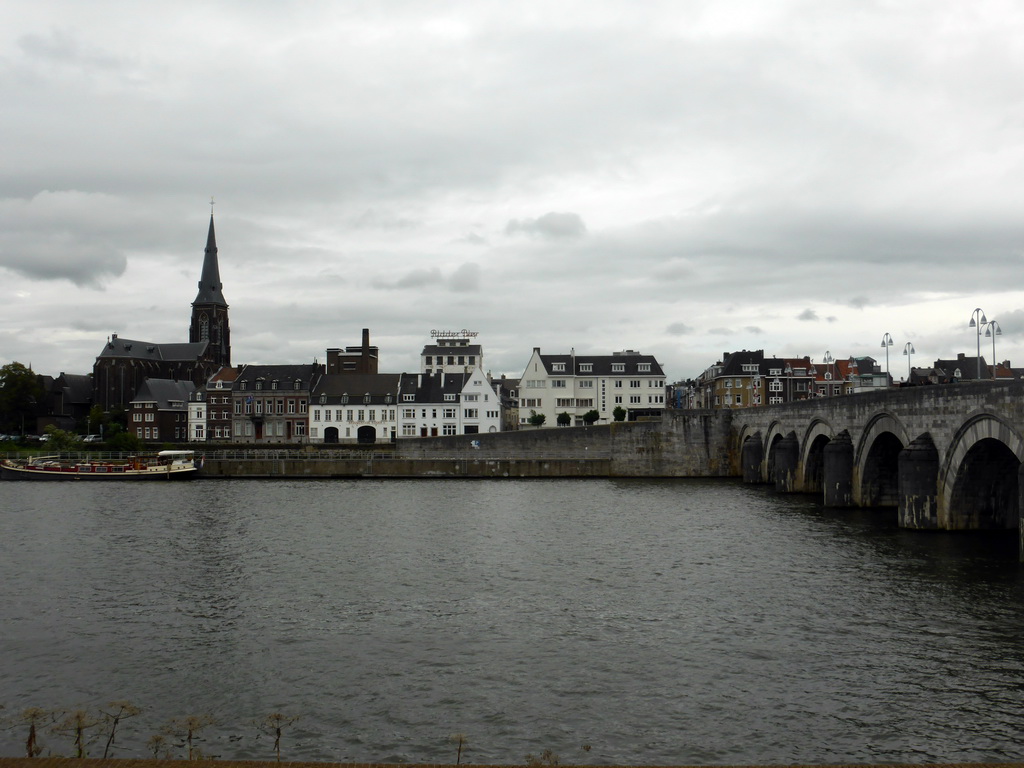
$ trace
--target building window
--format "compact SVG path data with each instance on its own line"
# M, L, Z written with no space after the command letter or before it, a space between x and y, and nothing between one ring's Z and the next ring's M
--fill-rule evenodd
M295 436L300 437L305 436L305 424L302 422L296 422L294 425L294 432Z
M468 408L464 410L464 418L470 419L474 419L478 418L478 409L474 408Z
M415 436L416 432L416 428L415 424L403 424L402 429L402 435L407 437L410 436Z
M640 402L640 396L630 396L630 403L633 404L639 404Z
M447 401L455 401L457 396L453 393L446 393L444 396L444 400Z
M566 388L566 380L562 379L553 379L551 382L552 388Z
M638 363L637 368L637 372L651 372L651 363Z
M624 363L612 363L611 369L613 373L616 372L624 372L625 368Z
M413 394L404 394L403 397L403 401L406 402L414 402L415 400L415 395Z
M442 424L442 435L447 436L456 435L456 424Z
M560 362L552 363L552 372L565 372L565 364Z
M583 388L593 388L594 384L593 380L586 379L588 380L580 380L578 383L578 387Z
M641 384L641 380L631 380L630 383L630 387L633 388L640 388Z
M445 408L443 411L444 418L457 418L457 408Z

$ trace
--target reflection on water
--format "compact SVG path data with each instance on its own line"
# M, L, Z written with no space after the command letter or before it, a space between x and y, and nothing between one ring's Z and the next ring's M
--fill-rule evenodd
M449 734L466 733L469 762L511 763L550 748L565 763L604 764L992 761L1019 760L1017 724L1024 694L1024 586L1012 536L900 531L890 511L824 510L811 500L727 481L332 481L197 481L172 487L2 483L0 617L0 700L11 713L27 707L72 708L128 698L146 710L119 730L118 756L146 755L145 741L172 718L211 712L218 722L204 731L204 753L233 758L268 758L272 743L253 724L271 712L300 715L282 742L285 759L444 762L455 757ZM16 729L0 733L1 754L19 755L25 737ZM47 734L48 748L69 754L65 740Z

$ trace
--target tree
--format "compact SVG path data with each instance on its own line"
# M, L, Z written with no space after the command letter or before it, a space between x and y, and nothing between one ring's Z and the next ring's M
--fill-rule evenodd
M58 452L76 450L81 449L82 445L80 438L76 435L72 433L58 428L53 425L49 425L44 428L44 433L50 436L47 445L47 449Z
M35 425L34 421L37 404L42 400L44 392L37 376L31 369L18 362L12 362L0 368L0 421L6 431L24 433L26 423L33 432Z
M571 416L567 412L563 412L557 415L557 425L561 427L562 426L569 426L571 423Z
M144 447L143 442L135 435L125 431L115 432L114 436L106 441L107 446L111 451L130 452L134 452L141 451Z
M535 411L531 410L530 415L528 422L531 426L540 427L545 423L546 417L543 413L539 414Z
M583 420L586 425L592 425L598 421L600 417L599 411L593 409L583 414Z
M614 421L618 422L622 422L626 419L627 413L625 409L620 406L616 406L616 407L613 411L613 415Z

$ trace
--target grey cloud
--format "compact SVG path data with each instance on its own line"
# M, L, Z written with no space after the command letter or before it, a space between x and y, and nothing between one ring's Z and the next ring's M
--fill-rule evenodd
M848 302L849 306L859 309L863 309L871 303L867 297L863 296L856 296L851 298Z
M708 329L708 334L725 336L733 334L733 330L728 328L720 327Z
M489 243L486 239L474 232L472 232L456 241L456 242L473 245L486 245Z
M456 269L449 280L449 284L452 290L456 292L470 292L475 291L480 288L481 273L481 269L479 265L474 263L465 263Z
M394 280L376 279L372 281L373 287L380 289L414 289L440 283L444 280L438 268L411 270Z
M817 314L815 310L808 308L795 317L796 319L802 321L815 321L819 320L819 316Z
M746 332L757 335L757 334L761 334L765 331L757 326L746 326L744 329Z
M513 219L508 222L505 229L506 235L514 235L519 233L553 239L572 238L578 238L584 236L587 230L582 218L576 213L567 213L549 212L535 219Z
M691 327L681 322L670 324L666 330L669 334L678 336L681 335L686 335L691 333L695 330Z

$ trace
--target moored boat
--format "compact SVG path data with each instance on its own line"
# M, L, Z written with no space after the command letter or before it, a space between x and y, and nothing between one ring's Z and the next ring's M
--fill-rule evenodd
M155 480L188 479L196 476L202 465L202 459L196 459L192 450L166 450L150 456L135 456L122 460L67 459L56 456L42 456L23 459L5 459L0 465L0 476L6 480L34 479L43 480Z

